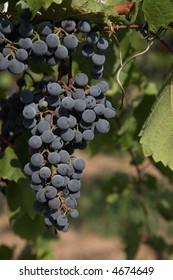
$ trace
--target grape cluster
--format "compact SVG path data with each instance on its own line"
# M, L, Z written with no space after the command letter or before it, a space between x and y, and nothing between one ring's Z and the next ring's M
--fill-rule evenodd
M74 153L75 149L84 149L89 141L93 140L95 133L107 133L110 128L108 119L115 116L115 111L110 102L106 100L104 93L108 90L108 84L104 81L100 81L89 87L87 74L79 73L75 76L74 83L69 86L66 83L53 81L45 81L40 83L34 92L25 90L21 92L21 99L24 104L23 114L24 120L23 119L24 126L30 129L32 135L29 141L30 162L25 165L25 173L31 177L31 189L36 192L36 197L35 208L38 210L44 210L44 219L47 226L53 226L58 230L67 231L69 227L68 220L68 215L75 219L78 215L77 206L77 200L80 195L81 181L82 173L85 167L85 161L81 158L75 158Z
M79 42L77 35L79 33L84 33L84 44L82 50L82 54L87 57L92 58L93 64L92 74L95 79L101 78L103 73L105 58L104 52L108 46L108 41L96 32L92 30L92 26L89 22L84 20L77 23L73 20L64 20L56 26L47 21L45 21L39 24L33 24L29 18L22 17L18 23L11 22L8 18L3 15L0 15L0 71L9 70L12 74L19 75L28 69L31 62L35 64L41 64L45 63L51 66L60 65L61 69L66 75L68 72L68 66L66 62L70 56L74 55ZM15 36L15 42L13 41Z
M110 129L109 119L115 117L115 111L110 102L106 99L105 94L109 88L108 82L101 80L106 59L105 52L108 47L109 43L100 33L96 31L89 21L85 20L76 21L67 19L55 24L45 20L38 24L29 12L21 15L20 19L13 22L4 15L0 14L0 71L7 70L15 75L24 74L17 79L19 91L7 100L1 102L0 118L2 122L0 144L3 150L8 143L14 143L15 139L26 129L30 130L31 136L28 141L30 160L24 167L24 171L30 178L30 185L36 196L34 207L37 211L41 211L44 217L45 224L49 227L53 227L58 231L69 231L69 218L77 218L79 214L77 208L77 201L80 196L81 180L85 164L84 160L75 156L75 149L85 149L90 141L92 141L97 133L107 133ZM77 73L73 79L72 70L72 58L76 52L78 46L81 42L80 54L92 60L92 77L97 81L89 86L89 77L84 73ZM28 71L36 64L53 66L57 65L58 71L57 81L45 76L41 82L35 82L31 75ZM28 87L25 78L26 74L30 76L33 82L32 86ZM63 80L63 76L68 76L68 78Z

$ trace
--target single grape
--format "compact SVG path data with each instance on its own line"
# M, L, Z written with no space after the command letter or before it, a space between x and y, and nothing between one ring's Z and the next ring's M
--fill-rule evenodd
M81 158L77 158L73 160L73 166L76 170L81 171L85 168L85 164L86 165L84 160Z
M53 141L54 137L54 135L51 131L47 130L48 131L44 131L41 136L43 142L46 143L51 143Z
M70 97L64 97L62 101L62 104L63 108L70 110L73 108L74 104L74 100Z
M69 142L73 140L74 138L74 131L70 128L69 128L66 130L61 132L61 137L64 142Z
M91 25L89 21L83 20L78 23L78 27L79 31L83 32L84 33L89 33L91 30Z
M16 50L15 54L16 58L17 59L22 62L26 60L27 60L28 56L28 52L24 49L21 48L21 49Z
M69 161L70 157L69 153L67 151L63 150L62 149L59 153L60 157L60 162L63 163L67 163Z
M43 203L47 201L47 200L45 196L45 191L46 191L44 188L37 191L39 192L36 193L36 197L38 201Z
M23 63L14 58L15 59L10 60L8 66L8 70L13 74L18 75L22 73L23 73L25 68Z
M68 55L68 51L67 47L63 46L64 45L59 45L55 51L54 53L55 57L61 60L66 58Z
M68 197L65 201L65 205L68 207L73 209L77 207L77 202L74 198Z
M49 94L53 96L59 96L62 90L62 89L59 83L53 82L52 83L48 83L47 88Z
M88 84L88 76L87 75L83 73L80 73L76 75L75 78L75 82L78 86L82 87Z
M37 149L41 147L42 146L42 142L41 137L40 137L36 135L32 136L29 140L29 146L32 148Z
M63 41L65 46L65 48L66 46L68 50L72 50L76 48L78 44L78 40L76 36L74 35L70 35L72 34L65 36Z
M86 106L88 109L93 109L96 105L96 99L92 96L88 96L85 98Z
M99 119L96 123L96 128L97 132L102 133L107 133L110 129L110 125L108 121L103 119Z
M48 204L51 209L59 209L61 204L60 199L58 197L54 197L54 198L49 200ZM56 220L59 215L60 215L58 211L58 216L56 212L56 217L55 219L55 214L53 215L51 215L54 220Z
M41 40L37 40L39 41L35 41L32 46L31 48L34 54L38 56L43 56L47 53L48 49L48 48L45 42Z
M45 194L47 198L52 199L56 197L57 193L57 189L56 188L52 186L48 186L45 190Z
M58 127L63 130L65 130L69 128L70 127L69 120L67 117L60 117L59 119L58 117L57 123Z
M105 60L105 55L100 54L96 54L96 53L92 56L92 60L94 64L99 66L104 64L106 59Z
M59 153L55 152L51 152L48 156L48 160L51 164L55 165L60 161L60 157Z
M59 44L59 36L58 38L57 34L52 33L48 35L47 35L46 39L46 43L49 48L57 48Z
M32 44L32 40L29 38L21 38L19 41L19 47L23 49L28 50L31 48Z
M97 48L101 50L106 50L107 49L109 45L108 41L104 38L100 37L97 43Z
M74 100L79 99L84 99L85 97L85 93L83 89L78 88L78 90L77 88L75 92L72 92L72 95L73 99L76 99Z
M35 171L35 173L34 171L31 177L33 183L36 184L42 184L42 179L39 175L39 171Z
M71 179L68 184L68 189L73 192L76 192L80 190L81 186L81 185L80 181L75 179Z
M49 131L50 127L50 123L48 121L44 120L43 120L39 122L37 126L37 131L38 129L39 133L44 133L45 131Z
M51 176L51 172L50 168L49 168L45 166L41 168L39 172L40 177L44 179L46 179L50 177Z
M31 162L33 166L40 167L44 162L44 158L41 154L37 153L31 156Z
M12 52L12 51L9 47L5 47L4 49L3 47L2 53L4 57L9 56Z
M101 93L101 90L99 86L95 85L93 86L91 86L89 90L90 95L94 97L98 97Z
M74 110L76 110L78 112L83 112L86 108L86 104L85 100L80 99L76 99L74 103Z
M57 170L58 174L65 176L68 174L69 168L67 164L65 164L61 163L60 165L59 163Z
M59 215L57 219L57 224L60 226L65 226L67 223L67 217L63 215Z
M85 130L83 133L83 139L87 141L90 141L94 139L94 132L91 130Z
M79 214L79 213L76 209L72 209L74 210L70 211L70 216L73 218L78 218Z
M103 114L106 119L113 118L114 118L116 114L115 109L111 107L106 107L108 108L105 108L104 114Z
M64 180L63 176L59 175L56 175L51 178L51 182L54 187L60 187L64 184Z
M87 123L91 123L95 121L96 117L96 115L94 111L90 109L86 109L82 114L82 120Z
M104 114L106 108L105 107L103 104L97 104L94 108L94 110L97 116L98 115L99 116Z
M75 30L76 24L74 20L66 19L68 20L63 20L61 23L61 27L66 31L70 33L73 32L74 28Z
M26 119L30 119L29 120L34 118L36 115L36 110L30 105L28 105L24 107L23 111L23 115Z

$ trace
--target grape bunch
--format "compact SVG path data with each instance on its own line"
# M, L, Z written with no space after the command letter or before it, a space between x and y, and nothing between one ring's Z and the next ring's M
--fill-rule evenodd
M87 145L89 141L93 140L96 133L107 133L110 128L108 119L115 117L115 111L110 102L106 100L105 93L108 89L108 83L105 81L100 81L90 87L88 84L88 78L86 74L82 73L78 73L75 77L73 84L69 85L62 82L50 81L46 81L40 83L34 92L24 90L21 93L21 99L24 104L23 115L23 122L25 127L31 130L31 136L29 143L30 162L26 164L24 169L26 174L31 177L31 188L36 194L35 209L44 213L44 221L47 226L53 226L58 230L67 231L69 227L68 220L68 216L74 218L78 217L77 200L80 196L80 192L81 184L80 180L85 166L85 161L81 158L77 158L73 155L76 149L84 149Z
M34 205L35 210L41 212L47 227L52 227L57 231L69 231L69 218L78 218L77 201L80 196L81 180L85 166L84 160L75 156L76 149L85 149L90 141L99 133L104 134L109 132L110 128L109 119L114 118L116 113L110 101L107 100L105 95L109 88L109 84L102 79L106 58L105 53L110 43L99 32L95 31L95 27L87 20L76 21L71 19L66 19L55 24L48 21L37 22L27 10L20 17L13 22L3 14L0 15L0 71L6 70L15 75L21 75L17 80L18 92L8 99L1 102L0 118L2 122L0 144L3 151L9 143L13 144L18 136L27 129L30 131L30 139L28 140L30 160L24 167L24 171L30 179L30 186L36 197ZM92 61L91 74L80 72L73 76L73 61L79 46L80 55ZM35 65L40 65L39 70L42 74L42 64L50 67L57 66L57 80L50 75L44 76L41 81L35 82L31 74ZM28 86L25 78L26 74L32 79L32 85ZM95 81L90 86L90 75Z
M77 23L73 20L62 20L57 26L47 21L44 21L39 24L32 22L30 16L21 16L20 21L14 23L8 19L5 15L0 15L0 71L9 70L12 74L19 75L26 71L30 68L30 63L37 64L41 64L45 63L51 66L59 65L62 73L68 74L68 66L67 62L68 58L73 56L79 43L77 36L79 33L83 33L83 41L82 54L86 57L92 58L93 64L92 74L94 79L98 79L102 77L104 68L105 58L104 52L108 47L108 41L103 37L98 34L98 32L92 31L92 24L88 21L82 20Z

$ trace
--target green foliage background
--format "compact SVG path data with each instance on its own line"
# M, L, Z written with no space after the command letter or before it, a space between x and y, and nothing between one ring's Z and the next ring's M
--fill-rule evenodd
M167 241L165 236L171 236L173 229L173 196L172 173L173 166L172 133L173 126L172 117L172 72L171 49L173 45L172 36L173 1L169 0L161 1L144 0L144 2L136 0L135 10L127 17L118 15L113 11L112 7L125 2L108 0L105 6L96 0L51 0L45 1L41 0L9 1L8 13L11 18L20 16L23 9L28 8L32 11L33 21L39 10L43 17L56 23L65 18L87 19L98 26L100 30L104 30L107 26L115 25L126 26L137 24L140 28L134 30L130 28L113 32L103 31L103 35L109 39L110 45L106 55L106 64L103 78L109 82L110 86L108 97L117 110L117 118L111 121L111 130L109 134L95 137L86 152L92 156L103 153L117 157L130 157L130 164L136 169L136 176L125 171L97 178L88 185L87 182L83 182L82 195L79 202L80 219L73 223L73 227L80 231L83 227L107 236L118 235L125 244L125 251L128 259L134 259L141 243L147 244L154 249L159 258L166 259L173 259L173 244ZM8 182L6 192L10 224L14 233L27 240L27 246L18 258L43 259L53 259L50 249L51 241L58 238L52 232L45 229L41 215L35 213L32 208L34 195L30 189L28 180L23 172L23 167L28 159L27 148L28 131L16 141L14 147L8 147L0 161L0 176ZM131 57L147 48L147 35L153 36L154 40L149 52L135 59L130 60L119 76L125 90L125 96L123 109L119 110L122 92L115 77L120 66L120 53L124 63ZM15 78L9 73L0 73L0 98L10 95L7 90L14 86ZM42 68L47 76L57 77L57 67L31 67L30 73L37 82L43 77ZM79 52L74 56L73 69L74 74L80 71L85 71L90 77L91 67L86 58L81 58ZM149 159L150 164L161 174L163 181L156 176L145 173L145 156L154 156ZM0 259L13 259L13 249L1 244L0 249ZM157 32L164 28L161 34L169 48L162 44L157 38ZM164 234L161 234L160 225L164 222L165 227ZM143 32L146 22L151 33ZM30 78L26 76L27 86L31 84ZM6 1L0 0L1 10ZM167 183L163 184L165 177Z

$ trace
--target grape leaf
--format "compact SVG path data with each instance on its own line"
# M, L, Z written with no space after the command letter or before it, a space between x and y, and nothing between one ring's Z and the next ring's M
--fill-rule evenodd
M162 88L158 98L155 102L152 108L149 116L145 122L139 135L141 137L140 142L142 145L143 151L145 156L152 156L156 162L160 161L166 166L173 170L173 148L172 150L173 144L173 88L172 77L169 78Z
M12 228L15 234L16 234L22 238L29 240L36 240L37 237L43 234L45 227L41 215L37 214L34 219L31 219L27 213L26 212L22 214L15 219L12 224Z
M12 181L8 184L7 193L7 199L9 211L10 219L12 219L16 217L16 213L17 215L17 216L22 214L26 212L32 220L33 219L34 219L36 215L36 211L34 211L33 204L35 200L35 196L30 187L28 179L20 179L17 184L16 182Z
M16 182L21 178L26 178L26 177L22 171L23 169L14 151L11 147L9 147L5 150L5 154L0 160L0 177L1 177L8 180L12 181L12 180Z
M163 27L167 28L171 21L172 23L173 19L173 1L171 0L163 0L165 1L159 0L145 0L143 3L143 11L145 15L146 19L150 26L150 28L154 29L162 26Z

